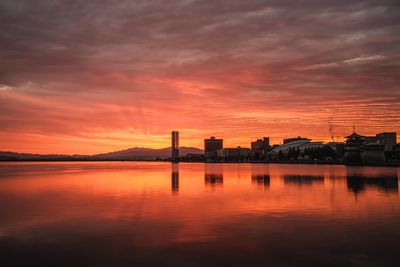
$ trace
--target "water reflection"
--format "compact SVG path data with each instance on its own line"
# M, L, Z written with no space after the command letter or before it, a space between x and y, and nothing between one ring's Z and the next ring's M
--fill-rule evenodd
M400 204L398 190L398 168L374 168L312 165L258 164L211 164L144 162L122 162L82 163L0 163L0 254L3 266L239 266L316 266L397 266L397 250L400 245ZM362 192L355 200L353 192Z
M223 164L215 163L207 163L205 164L204 165L204 178L206 190L207 191L213 192L217 190L221 190L223 187Z
M175 195L179 194L179 163L172 163L171 166L171 191L173 195Z
M387 192L393 192L397 193L398 191L398 177L396 176L375 177L353 176L348 176L346 177L347 181L347 185L348 189L356 194L366 190L366 188L371 187L371 188L375 187L379 190L381 190Z
M370 167L352 168L351 167L346 169L346 178L347 186L348 190L352 192L356 195L369 189L376 189L383 192L388 193L398 193L398 176L396 168L372 168Z
M323 183L324 179L324 176L316 175L284 175L284 183L287 184L307 185L311 185L314 183Z
M256 188L261 189L269 189L270 185L269 165L263 164L253 164L251 167L251 177L252 185L256 186Z

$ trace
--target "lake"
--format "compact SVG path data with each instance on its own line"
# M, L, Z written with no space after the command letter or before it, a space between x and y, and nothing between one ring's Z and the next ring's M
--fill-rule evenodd
M35 162L18 163L0 163L0 253L2 266L399 266L400 230L399 168L353 167L333 165L239 164L168 163L164 162Z

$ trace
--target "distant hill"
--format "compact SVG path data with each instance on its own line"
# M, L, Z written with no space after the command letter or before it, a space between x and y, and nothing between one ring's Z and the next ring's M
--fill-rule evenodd
M124 150L91 156L96 159L120 160L147 160L159 158L169 158L171 155L171 147L159 149L143 148L136 147ZM180 155L185 156L188 154L199 154L204 152L197 148L191 147L180 147Z
M33 160L74 160L83 159L91 156L81 155L72 155L52 154L36 154L26 153L6 152L0 152L0 161L13 160L22 160L26 161Z
M18 161L41 160L109 160L151 160L159 158L169 158L171 154L171 147L158 149L146 148L141 148L137 147L124 150L100 154L92 155L74 155L52 154L34 154L26 153L4 152L0 152L0 161L10 161L14 160ZM197 148L191 147L180 147L180 155L185 156L188 154L201 154L204 152L202 150Z

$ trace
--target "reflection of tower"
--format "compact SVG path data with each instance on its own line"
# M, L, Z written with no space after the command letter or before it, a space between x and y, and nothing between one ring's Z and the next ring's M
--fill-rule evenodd
M205 172L205 185L207 189L211 189L211 191L215 191L218 188L222 188L223 186L223 165L221 164L206 164L208 163L204 164Z
M172 163L171 172L171 186L172 194L178 194L179 192L179 164L175 163Z
M253 185L257 186L257 188L261 188L268 189L270 185L270 178L268 166L267 166L263 164L262 165L258 164L252 164L251 167L251 180Z
M175 162L179 160L179 132L175 131L172 131L171 148L171 153L172 151L171 158L174 163Z

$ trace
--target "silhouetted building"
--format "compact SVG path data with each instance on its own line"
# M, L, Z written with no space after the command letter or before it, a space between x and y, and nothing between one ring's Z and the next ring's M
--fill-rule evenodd
M378 143L378 139L379 140L377 136L364 136L364 143L367 144L373 144Z
M331 142L326 145L330 146L333 149L335 158L341 159L343 157L345 144L341 142Z
M285 144L295 141L299 141L304 140L306 141L310 139L306 138L305 138L298 136L299 137L291 138L287 138L283 140L283 144Z
M397 139L397 135L396 132L385 132L381 133L378 133L376 136L378 140L379 143L384 144L384 150L386 151L390 151L395 150L396 146Z
M365 136L360 135L355 132L352 133L352 134L346 137L347 139L345 143L345 152L343 158L344 162L347 163L361 163L361 146L364 144Z
M172 161L177 161L179 158L179 132L175 131L172 131L171 149L172 156L171 154Z
M279 144L274 144L271 146L271 150L272 150L279 147L281 145Z
M251 147L252 157L255 159L265 159L266 156L269 149L269 137L265 137L262 139L258 139L255 141L251 142Z
M250 149L248 148L243 148L239 146L236 148L227 148L221 149L217 151L217 157L222 158L229 160L242 160L249 157L250 153Z
M204 154L206 159L213 159L217 158L217 151L223 149L223 139L216 139L216 138L212 136L210 139L204 139Z
M361 157L363 164L373 164L385 162L384 144L374 143L366 143L362 146L361 151Z
M302 154L307 154L309 150L316 150L325 146L322 142L311 142L311 139L298 137L299 138L295 138L285 139L284 144L281 145L273 149L269 152L269 157L272 159L296 159Z
M195 162L204 161L205 157L204 158L204 154L198 154L190 153L186 155L183 159L183 160L191 162ZM181 159L182 161L182 158Z
M381 163L386 161L385 151L388 153L389 157L393 150L396 146L396 132L389 132L376 134L376 136L363 136L353 132L354 133L346 137L347 139L345 147L345 152L343 158L344 162L349 164L354 163L372 164L376 164Z

